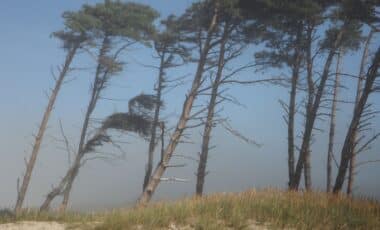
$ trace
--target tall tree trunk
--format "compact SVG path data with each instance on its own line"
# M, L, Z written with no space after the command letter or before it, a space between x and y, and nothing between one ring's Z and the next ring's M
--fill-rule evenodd
M108 73L106 69L102 76L100 76L104 68L102 61L106 53L109 48L110 39L106 36L103 40L102 45L98 57L98 62L93 85L91 98L87 109L82 127L78 149L75 160L72 165L67 172L64 178L62 178L60 184L50 192L47 196L40 209L42 211L49 209L51 203L55 197L63 193L64 197L60 207L60 211L65 211L67 207L69 198L73 183L79 171L81 165L81 161L84 155L83 148L85 144L86 136L89 123L91 115L95 108L100 95L99 93L102 89L104 85L104 79Z
M314 22L312 22L308 25L307 29L306 42L306 60L307 78L308 94L308 98L306 108L306 120L312 110L312 108L314 97L314 92L313 71L313 61L311 53L311 49L313 40L312 36L314 29ZM304 176L305 184L306 189L309 190L311 189L311 163L310 158L311 152L310 143L309 141L309 146L307 146L307 151L304 164L305 164Z
M52 111L58 94L69 69L73 59L79 47L79 43L76 43L68 52L66 56L65 62L60 72L58 79L56 79L55 86L50 96L48 104L43 116L34 144L30 158L27 164L26 171L24 175L21 187L17 192L17 199L15 207L15 212L17 216L20 213L25 197L30 181L32 174L37 158L44 135Z
M92 114L95 108L102 90L108 74L108 67L104 66L103 62L110 45L110 40L108 36L105 36L102 42L102 46L99 53L98 62L94 83L92 95L87 109L84 122L82 128L81 135L76 158L74 162L73 168L70 175L63 194L63 200L60 206L60 211L64 212L66 210L74 181L78 173L81 166L81 161L85 154L84 149L88 127L90 120ZM99 75L104 71L102 76Z
M144 205L148 203L161 180L161 178L165 171L174 151L176 148L185 129L190 116L194 101L196 99L199 88L201 84L204 68L210 48L212 35L215 29L217 24L218 12L219 8L218 4L218 0L215 0L216 4L213 17L208 29L207 37L203 48L201 52L200 59L198 63L197 70L193 80L191 88L189 94L186 98L183 105L183 109L175 130L171 137L169 142L164 152L162 161L158 164L151 177L145 189L141 195L138 201L138 205Z
M337 57L336 70L334 85L333 90L333 99L330 114L330 119L329 140L328 144L327 163L327 171L326 190L327 192L331 192L331 183L332 171L333 149L334 147L335 129L336 112L338 93L338 89L340 82L340 68L341 62L342 50L340 50Z
M204 184L206 173L207 160L208 160L209 145L213 124L215 112L216 102L217 104L218 90L219 88L225 61L225 46L228 35L228 23L226 23L224 27L223 36L221 41L219 54L218 67L215 79L213 83L212 88L210 99L208 107L208 111L206 121L204 128L200 156L197 173L196 191L196 195L202 196L203 192Z
M380 46L376 53L372 63L366 75L365 85L362 92L359 100L355 107L354 113L348 130L346 136L343 147L342 146L341 158L337 176L335 182L333 190L334 193L338 193L341 192L347 171L349 162L353 154L356 140L356 136L354 134L357 132L361 117L367 103L368 98L372 90L373 85L375 81L378 76L378 71L380 64Z
M300 55L298 49L297 49L295 53L295 64L292 72L291 87L290 96L288 112L288 168L289 180L289 184L290 186L290 182L294 176L294 166L295 162L294 153L294 123L296 103L297 85L298 85L299 73Z
M360 69L358 79L356 96L355 101L355 105L357 105L360 99L363 85L363 80L365 76L364 69L368 54L369 45L373 35L374 31L372 29L369 33L365 43L365 45L361 61ZM355 144L354 149L354 150L351 157L349 165L349 171L347 187L347 195L352 195L353 186L355 173L356 155L357 153L355 150L356 145ZM357 142L358 131L357 130L353 133L354 137L355 143Z
M306 191L310 191L311 189L312 184L311 179L311 151L310 144L306 152L304 166L304 175L305 187Z
M297 44L295 48L293 59L292 73L291 84L291 88L289 101L288 114L288 172L289 180L288 185L290 186L292 180L294 176L295 157L294 156L294 128L296 108L296 98L298 81L299 77L300 67L302 57L301 52L299 45L302 34L302 27L298 30L296 41L297 39Z
M310 142L314 125L322 96L323 96L326 83L329 76L329 70L332 63L333 58L335 55L336 51L340 45L345 28L345 24L342 29L338 33L333 46L329 52L326 60L321 78L314 100L313 105L311 109L310 114L307 115L304 133L300 152L296 167L294 178L290 187L293 191L298 189L304 164L309 150Z
M161 98L163 86L164 78L164 76L165 54L163 53L160 58L160 63L158 79L157 86L157 92L156 97L157 103L155 108L154 117L152 125L151 135L148 150L148 161L146 166L146 170L143 185L143 191L144 191L150 179L152 173L154 156L153 156L156 143L156 134L157 128L159 124L159 120L161 104Z

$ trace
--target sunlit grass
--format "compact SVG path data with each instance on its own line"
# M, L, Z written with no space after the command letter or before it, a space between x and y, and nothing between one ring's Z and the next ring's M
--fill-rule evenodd
M261 225L271 229L287 228L294 229L380 229L380 206L378 202L365 199L352 199L342 196L335 196L324 193L305 193L287 192L275 190L263 190L259 191L251 190L243 193L219 194L207 196L203 198L190 198L175 202L167 202L155 203L143 208L123 209L111 211L106 213L87 214L71 213L62 214L56 213L39 213L33 210L25 211L18 217L16 221L54 221L65 223L69 226L80 226L80 230L86 225L86 229L94 228L99 230L108 229L166 229L172 224L190 229L251 229L252 225ZM0 218L0 223L9 221Z
M193 198L171 203L157 203L145 208L139 208L126 211L116 211L108 214L103 224L96 229L128 229L139 226L145 229L164 228L174 223L178 226L187 226L197 229L221 229L225 228L240 229L248 228L253 222L257 225L264 225L270 228L322 229L380 229L380 206L377 202L366 200L352 200L348 198L329 195L322 193L307 193L285 192L270 190L256 191L252 190L243 193L235 194L218 194L200 198Z

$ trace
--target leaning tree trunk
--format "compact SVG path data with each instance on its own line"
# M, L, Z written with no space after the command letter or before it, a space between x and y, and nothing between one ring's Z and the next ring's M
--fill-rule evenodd
M358 104L361 95L361 91L363 86L364 70L365 65L368 55L369 44L372 38L374 32L375 31L371 30L367 37L362 57L358 79L356 96L355 100L355 104ZM355 150L355 146L351 157L349 165L349 171L347 187L347 195L351 195L352 193L353 186L355 174L356 154L358 153ZM354 136L355 142L357 142L358 131L355 131Z
M146 170L143 185L143 191L144 191L150 179L152 173L153 167L153 162L154 158L153 156L156 143L156 134L157 128L159 124L159 120L161 104L161 97L163 88L164 74L165 56L166 55L162 54L160 63L157 90L156 98L157 102L156 104L152 126L151 135L148 150L148 161L146 166Z
M372 63L366 75L365 85L361 94L360 98L358 102L355 106L354 113L342 148L341 157L338 173L333 190L334 193L338 193L341 192L343 186L349 163L355 150L356 138L355 132L357 133L360 122L361 117L366 106L368 98L373 89L372 88L376 79L379 75L378 71L380 64L380 46L376 53Z
M204 184L206 173L206 169L208 157L209 149L209 144L212 130L216 104L217 103L218 91L220 84L221 79L225 60L225 46L228 35L228 23L226 23L224 28L223 35L220 46L218 65L218 68L215 79L213 83L212 88L210 99L208 107L208 111L206 121L204 128L200 156L197 173L196 192L196 196L202 196L203 192Z
M304 165L310 146L310 142L314 125L316 119L322 96L323 96L326 83L329 76L329 70L332 63L333 58L335 55L336 51L340 45L345 28L345 24L342 29L338 33L333 46L329 52L326 61L317 91L315 95L314 101L311 109L310 114L307 115L304 133L300 152L296 167L295 176L294 174L294 179L291 184L290 189L297 190L299 186L302 172Z
M338 52L335 78L333 90L333 97L330 115L330 119L329 140L328 144L327 163L327 171L326 190L327 192L331 192L331 186L332 168L333 152L335 133L336 112L338 93L338 89L340 82L340 66L341 62L342 50L339 51L341 52Z
M78 150L75 160L58 186L52 189L52 190L47 196L40 209L42 211L49 209L51 203L55 197L63 193L64 197L60 207L60 211L65 211L67 207L69 198L73 183L79 171L81 165L81 161L85 153L83 151L84 146L88 127L91 115L96 106L97 101L99 97L99 94L102 89L104 84L104 80L107 75L107 71L104 72L102 77L100 75L104 67L101 62L106 53L109 48L109 38L105 37L102 43L98 58L98 63L95 75L95 80L94 80L91 98L86 112L84 122L83 122Z
M30 181L32 174L37 158L47 125L56 100L58 94L69 69L73 59L79 47L79 43L76 43L68 52L66 57L65 62L58 78L55 83L55 86L49 99L48 105L45 111L36 138L35 136L35 141L29 161L27 163L26 171L25 173L20 190L18 187L17 199L15 207L15 214L17 215L20 213L25 197Z
M207 36L204 46L201 53L197 68L196 74L195 74L189 94L186 98L183 105L183 109L175 130L170 139L169 143L164 152L161 160L154 171L145 189L139 198L138 205L144 205L148 203L160 182L162 177L175 150L185 129L190 116L194 101L197 97L197 93L201 84L202 77L208 54L211 47L211 41L212 35L216 27L218 14L218 5L216 5L213 17L208 29ZM218 0L215 1L218 3Z
M108 67L105 67L103 63L104 59L109 48L110 42L109 37L105 36L102 43L102 46L99 53L98 63L91 99L87 108L84 122L82 128L80 140L78 148L78 152L72 169L70 175L63 194L63 200L60 206L60 211L64 212L66 210L74 181L78 174L79 170L81 166L81 161L86 153L84 149L88 127L89 126L90 118L95 108L99 98L101 92L104 87L105 82L108 74ZM103 68L104 74L100 76Z

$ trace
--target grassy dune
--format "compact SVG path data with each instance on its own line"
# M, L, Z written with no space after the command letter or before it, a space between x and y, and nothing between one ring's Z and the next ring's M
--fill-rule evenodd
M85 223L92 228L100 230L107 229L166 229L170 226L179 226L185 229L250 229L254 226L261 226L271 229L280 229L284 228L297 229L380 229L380 203L364 199L351 199L344 197L334 196L323 193L305 193L285 192L274 190L266 190L258 191L252 190L242 193L220 194L211 195L201 198L190 198L175 202L156 203L144 208L137 208L126 210L116 210L106 213L101 213L89 215L71 214L60 215L51 213L38 214L34 212L26 212L18 220L55 221L72 224ZM88 225L91 221L99 224Z
M158 203L145 208L140 208L123 212L118 211L108 214L103 224L96 229L127 229L142 225L145 229L164 228L173 223L180 226L189 226L196 229L221 229L225 228L240 229L248 228L252 223L264 225L271 228L320 229L380 229L380 203L366 200L353 200L343 197L330 196L323 193L308 193L304 194L271 190L257 191L253 190L237 194L219 194L208 196L204 198L193 198L171 203Z

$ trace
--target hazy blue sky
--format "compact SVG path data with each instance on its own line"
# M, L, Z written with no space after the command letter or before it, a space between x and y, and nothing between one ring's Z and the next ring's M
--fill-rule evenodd
M51 71L63 62L64 54L57 41L49 37L52 32L62 28L61 14L65 11L79 9L83 3L95 3L100 1L73 0L59 1L37 0L33 1L3 0L0 4L0 104L1 108L0 131L0 206L12 207L16 197L16 182L25 170L24 158L29 156L33 139L32 135L36 130L47 102L44 91L53 86ZM239 99L244 106L238 106L230 104L223 105L222 117L228 115L233 126L245 135L263 144L261 148L248 145L230 135L223 128L217 128L213 134L212 144L216 146L211 153L205 188L207 192L226 191L240 191L254 187L285 187L287 182L287 157L286 126L282 119L283 112L279 106L278 99L288 101L288 90L270 85L244 87L238 86L231 87L228 93ZM68 158L66 152L61 149L59 125L61 119L66 134L76 146L80 127L89 96L89 87L94 66L84 54L75 59L74 67L90 67L90 71L78 71L71 74L69 79L76 79L65 85L61 91L49 127L33 176L31 185L25 205L38 206L53 184L57 183L68 167ZM118 138L130 142L124 146L126 154L124 160L111 162L95 161L91 162L82 169L74 187L71 203L73 208L81 209L123 206L135 202L141 190L147 147L145 142L134 136L121 136ZM158 63L152 56L152 50L136 45L125 54L126 67L124 72L114 78L110 87L103 96L119 101L101 101L94 114L94 118L102 118L116 111L126 111L128 99L142 92L151 93L156 74L155 70L143 67L138 63ZM194 190L196 163L189 161L187 167L169 171L169 174L189 179L190 183L182 184L161 183L155 197L165 199L193 194ZM315 137L317 141L313 144L312 167L314 188L324 189L327 142L327 133L317 133ZM375 179L380 173L380 164L362 166L359 170L355 193L380 197L380 183ZM184 85L165 95L166 105L164 115L172 125L180 111L188 85ZM163 17L171 13L179 14L191 4L191 0L143 0L135 2L148 4L159 11ZM339 105L336 155L339 152L352 110L349 105ZM199 151L200 134L199 130L194 130L192 137L194 144L181 145L175 153L196 156ZM344 59L344 72L357 74L359 55L350 55ZM379 151L380 145L378 141L370 151L360 156L360 160L380 158ZM195 72L192 65L168 73L169 77L177 77ZM274 72L257 72L244 72L242 77L259 77L271 76ZM353 90L341 91L341 99L354 100ZM247 53L236 62L243 64L252 57L252 53ZM373 95L371 101L379 108L379 95ZM117 152L116 149L106 146L101 151ZM373 121L378 131L380 130L380 118ZM352 79L345 84L353 89L355 83ZM319 122L318 126L324 128L329 127L327 122ZM298 131L302 125L302 120L299 116ZM183 163L182 158L176 161Z

